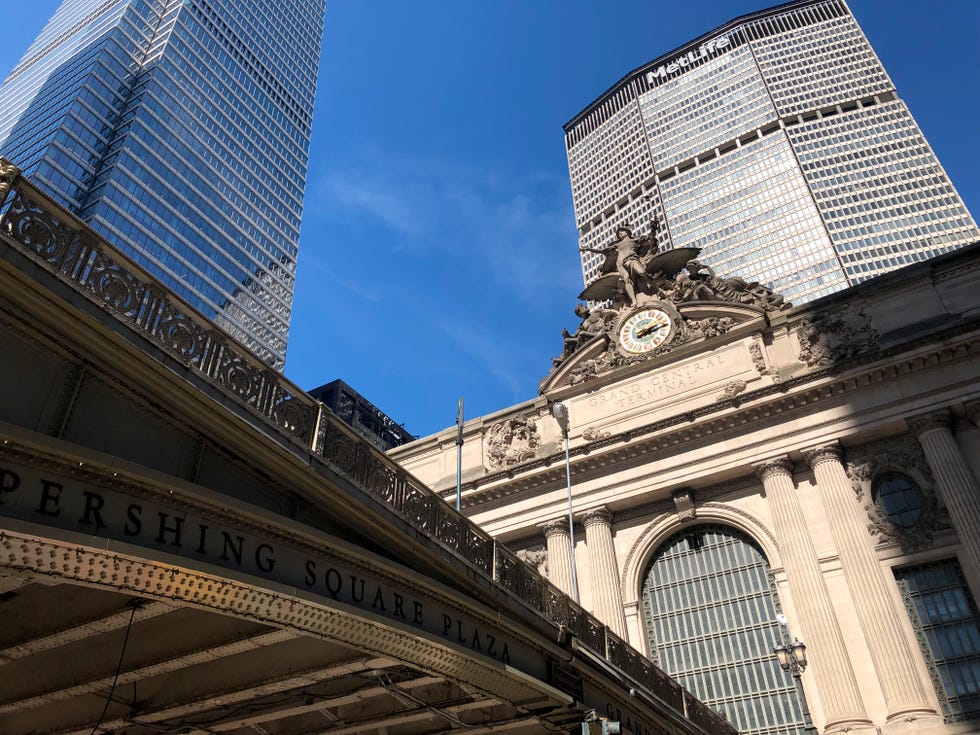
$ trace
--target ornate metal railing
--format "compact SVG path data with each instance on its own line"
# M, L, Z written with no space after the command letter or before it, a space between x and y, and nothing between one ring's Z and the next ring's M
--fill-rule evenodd
M263 362L63 208L26 181L15 166L0 157L0 236L120 321L125 322L185 366L196 371L256 417L259 424L292 438L298 447L314 453L418 531L496 583L548 621L574 634L579 642L623 671L667 704L711 732L725 732L730 726L719 729L722 720L518 557L479 528L305 393Z

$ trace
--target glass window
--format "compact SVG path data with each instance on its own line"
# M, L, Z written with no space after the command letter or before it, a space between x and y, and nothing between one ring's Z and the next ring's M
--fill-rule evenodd
M805 728L792 676L782 671L772 651L782 640L776 617L776 597L766 558L752 539L734 528L714 525L700 525L680 531L668 539L654 554L644 582L642 600L647 638L653 660L696 696L732 722L745 735L798 735Z
M976 606L956 558L895 570L895 576L944 711L947 722L980 718L980 631Z
M923 513L924 496L917 484L907 476L898 472L887 472L877 477L873 484L872 492L877 509L885 517L894 524L903 528L911 528L918 524Z

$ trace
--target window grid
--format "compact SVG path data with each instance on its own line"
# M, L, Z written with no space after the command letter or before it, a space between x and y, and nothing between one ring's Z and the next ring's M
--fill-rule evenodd
M781 670L772 650L782 640L776 617L778 607L767 561L761 551L745 534L725 526L702 525L681 531L668 539L655 553L644 583L642 598L648 644L654 661L704 702L730 720L744 735L798 735L805 725L792 677Z
M902 101L895 101L805 123L787 131L805 175L850 282L856 283L875 275L952 250L980 238L980 232Z
M752 46L770 92L781 116L817 109L846 100L872 96L890 90L893 86L871 47L866 42L854 19L848 15L753 42Z
M750 50L744 46L727 53L653 89L641 96L640 104L655 168L659 171L733 139L746 130L761 126L775 118L775 112Z
M288 332L324 5L323 0L123 0L65 0L0 91L0 147L31 179L100 233L275 367L283 366Z
M641 115L638 107L634 102L619 111L586 139L568 153L570 176L576 220L579 227L593 219L621 196L621 192L630 191L652 176L654 172L643 130Z
M702 247L702 259L722 276L742 276L750 281L763 277L767 285L791 300L815 298L827 289L833 290L846 283L832 246L785 135L778 133L748 143L727 155L701 165L661 183L660 187L674 247Z
M607 232L627 209L636 224L634 192L660 190L671 247L704 247L703 260L720 274L758 280L797 303L818 298L882 273L950 251L980 239L980 232L912 118L896 95L891 81L845 4L834 0L768 13L744 23L728 25L712 37L728 36L732 45L719 55L682 66L652 86L640 69L603 97L567 133L568 157L580 244L591 248L610 239ZM740 171L737 160L747 167L759 164L744 149L758 150L758 139L789 139L782 162L792 171L772 167L799 199L791 204L779 187L747 193L735 203L742 211L722 213L727 204L703 198L710 170L731 180L756 174L755 170ZM672 213L686 195L699 208L698 221L675 222ZM581 255L585 283L594 280L601 259L588 253ZM718 205L714 222L708 209Z
M958 561L953 558L941 561L895 570L895 576L929 670L947 722L980 719L980 617Z

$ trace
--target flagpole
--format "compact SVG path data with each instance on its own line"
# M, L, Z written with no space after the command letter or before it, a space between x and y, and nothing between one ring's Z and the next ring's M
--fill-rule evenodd
M458 512L461 508L461 484L462 462L463 430L464 414L463 410L464 402L463 397L460 397L458 403L457 430L457 437L456 441L457 449L456 497L456 508Z

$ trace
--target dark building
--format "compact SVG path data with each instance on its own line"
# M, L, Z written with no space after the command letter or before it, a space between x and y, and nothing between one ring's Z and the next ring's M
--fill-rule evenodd
M320 401L343 421L352 427L373 444L384 451L408 443L416 438L409 432L343 381L338 379L309 391L309 395Z

